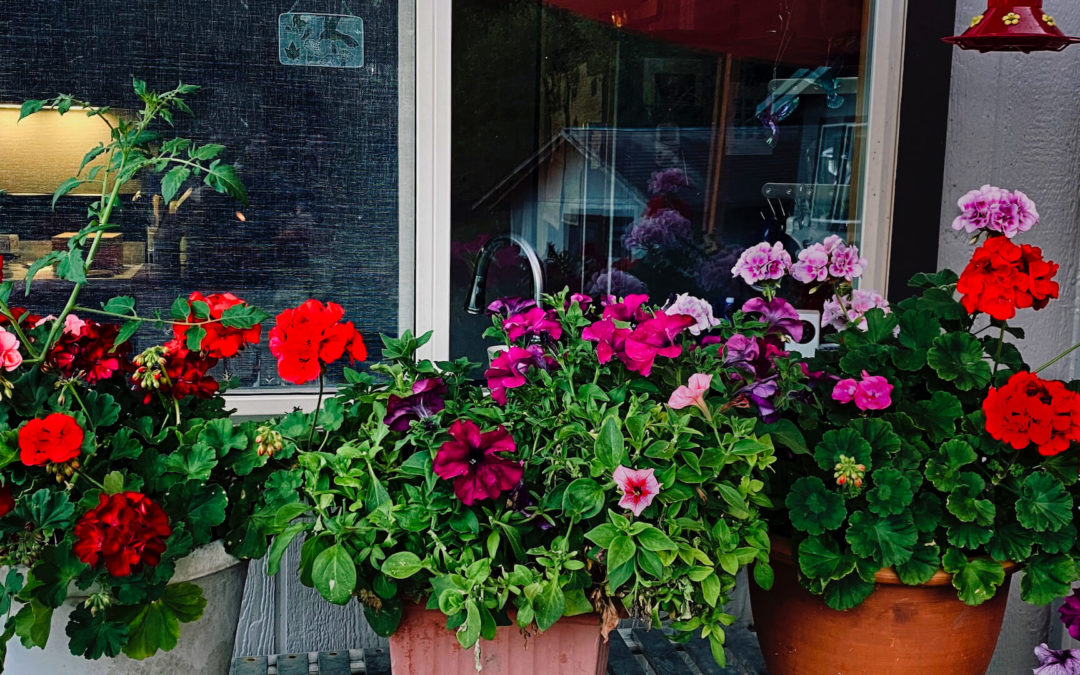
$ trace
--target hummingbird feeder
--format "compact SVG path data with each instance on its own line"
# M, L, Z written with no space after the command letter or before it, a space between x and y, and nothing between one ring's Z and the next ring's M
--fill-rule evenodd
M1080 42L1080 38L1067 36L1056 26L1054 18L1043 10L1042 0L1032 0L1018 2L1007 0L989 0L989 7L982 13L972 18L968 29L961 35L943 38L945 42L957 45L963 49L975 49L983 53L992 51L1007 52L1059 51L1076 42Z

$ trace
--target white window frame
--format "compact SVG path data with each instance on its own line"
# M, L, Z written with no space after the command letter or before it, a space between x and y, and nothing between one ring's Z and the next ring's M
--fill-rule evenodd
M420 357L438 360L449 359L451 206L452 0L415 0L415 17L402 10L400 37L403 53L415 46L415 71L405 58L399 74L402 91L409 95L409 84L415 82L415 175L407 155L402 158L402 218L407 222L415 213L414 265L404 265L400 287L403 299L408 295L410 280L413 285L412 326L415 334L434 331L431 341L421 350ZM878 0L873 4L869 43L873 45L868 66L870 76L866 160L862 173L860 218L862 222L861 250L870 265L861 285L884 292L888 282L907 7L907 0ZM226 399L242 415L271 415L295 408L314 409L316 395L282 392L271 394L235 394ZM407 137L408 109L402 115L403 139ZM408 302L403 300L404 317L409 317Z

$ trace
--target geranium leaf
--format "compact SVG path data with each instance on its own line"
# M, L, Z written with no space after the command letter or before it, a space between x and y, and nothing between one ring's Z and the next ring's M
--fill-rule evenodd
M919 494L912 504L911 510L914 524L919 531L926 533L933 532L938 526L944 512L940 499L933 492L926 491Z
M15 512L23 521L32 523L42 530L49 530L65 528L69 525L74 514L74 505L70 502L67 491L59 491L41 488L19 502Z
M950 548L942 558L943 569L953 575L952 582L961 600L967 605L978 605L993 597L1005 579L1005 571L1000 563L983 558L968 559L966 555L954 548Z
M890 467L886 467L876 470L872 475L874 487L868 491L866 496L869 510L878 515L883 515L897 514L905 511L912 502L914 494L908 480L901 471Z
M1025 564L1024 573L1021 579L1021 596L1024 601L1036 605L1045 605L1060 597L1069 595L1076 572L1076 563L1071 557L1064 555L1047 555L1043 554L1034 557Z
M912 350L920 350L924 352L931 347L935 339L941 335L942 328L939 321L935 318L926 316L917 311L906 311L899 314L900 332L898 338L900 344Z
M986 488L985 482L979 475L972 472L964 472L960 475L955 488L950 492L946 502L946 506L949 512L962 522L969 523L973 522L982 526L990 526L993 522L996 511L994 504L990 500L978 498Z
M955 435L955 422L965 414L960 401L955 395L942 391L937 391L932 394L930 401L919 401L914 412L914 418L918 427L927 431L934 442L944 442Z
M962 468L976 461L977 455L974 449L965 441L958 439L954 439L944 443L935 455L928 460L925 471L925 475L938 490L949 492L957 486Z
M249 440L246 434L241 429L237 428L229 418L221 418L208 421L199 434L198 438L201 443L205 444L214 450L218 457L223 457L230 449L243 449L247 447Z
M840 544L830 535L810 537L801 542L798 548L798 564L803 573L808 577L816 579L829 580L838 579L855 570L855 558L841 550Z
M899 451L902 445L900 436L895 433L892 424L884 420L875 418L861 418L850 421L848 427L855 430L866 440L875 456L884 456L891 455Z
M928 363L943 380L953 382L960 391L984 388L990 381L991 375L990 365L984 358L983 348L977 339L968 333L953 332L937 337L934 341L933 346L927 353Z
M162 465L163 471L180 474L186 480L197 480L204 481L209 479L212 471L218 464L214 449L205 443L199 442L192 446L182 447L164 458Z
M44 648L50 635L53 607L46 607L34 599L23 606L14 618L14 626L15 634L19 636L23 646L28 649L34 647Z
M842 496L827 489L821 479L813 476L805 476L795 481L790 489L785 501L792 524L795 528L813 535L821 534L826 531L836 529L842 525L847 513Z
M993 531L987 527L974 523L965 523L953 518L946 518L947 542L957 547L975 550L988 543L993 535Z
M190 480L172 487L166 496L171 512L184 514L184 518L190 525L192 535L197 543L204 543L210 540L212 528L224 522L227 499L223 489L217 485L209 485L199 480Z
M890 567L907 561L911 556L917 540L917 532L908 514L881 517L863 511L859 511L851 515L845 537L856 555L874 560L880 567Z
M821 441L815 446L814 453L815 461L822 470L831 472L836 464L840 461L840 454L850 457L869 468L871 467L871 446L856 429L850 428L830 430L824 434Z
M940 548L935 544L921 545L916 547L911 558L906 562L895 566L895 571L903 583L910 585L920 585L930 580L940 567Z
M1034 541L1031 532L1014 522L999 522L995 526L992 538L986 547L992 558L999 561L1005 561L1022 562L1031 556Z
M111 394L101 393L91 389L84 392L82 396L89 417L93 420L95 427L99 429L113 425L118 421L121 411L121 407Z
M966 309L954 297L952 291L934 287L928 289L917 299L916 308L925 317L936 317L946 321L961 319L967 315Z
M128 627L125 623L107 620L105 612L94 614L86 607L79 607L72 613L66 628L66 632L70 639L69 646L72 654L90 659L96 659L106 656L111 658L119 655L128 638Z
M851 609L862 603L874 591L874 583L865 581L857 573L851 573L840 579L831 581L824 586L823 598L826 604L833 609L840 611Z
M1016 505L1017 520L1025 527L1040 532L1059 529L1071 522L1073 501L1061 481L1045 472L1039 471L1029 475L1024 479Z

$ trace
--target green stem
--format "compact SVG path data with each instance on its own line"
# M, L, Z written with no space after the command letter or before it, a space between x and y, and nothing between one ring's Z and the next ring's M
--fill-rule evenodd
M21 344L30 356L31 360L39 358L30 341L24 333L17 319L10 310L9 306L5 302L0 302L0 314L7 318L11 327L19 339Z
M1000 329L997 347L995 352L993 374L995 377L1000 364L1001 352L1004 344L1005 326L1006 324L1003 322Z
M88 313L122 319L129 320L136 320L152 324L167 325L192 326L203 325L222 322L224 318L210 318L203 320L191 322L140 316L136 313L128 314L123 314L76 305L73 310L83 313Z
M320 369L319 378L319 388L316 406L306 447L311 448L319 418L324 391L325 380L323 371Z
M1080 343L1077 343L1067 349L1053 358L1049 361L1041 366L1033 372L1036 374L1053 365L1063 358L1079 348L1080 348Z
M91 430L96 430L96 425L88 409L82 399L79 395L77 389L71 381L65 382L65 387L71 394L87 418L87 423L91 426Z
M88 474L80 470L75 470L75 476L84 478L86 480L103 491L104 493L106 490L104 485L93 478Z

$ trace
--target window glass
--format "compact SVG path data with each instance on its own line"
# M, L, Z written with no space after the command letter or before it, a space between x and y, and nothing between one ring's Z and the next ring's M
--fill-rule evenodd
M56 236L82 227L90 195L69 195L50 208L52 189L77 169L84 153L96 143L105 126L79 115L41 114L15 125L20 101L65 93L124 113L138 104L131 85L133 75L161 92L181 81L203 87L187 99L197 116L175 119L177 135L227 145L226 161L235 164L251 198L246 207L194 181L179 205L161 203L156 174L125 196L113 254L79 303L91 306L115 294L133 295L145 310L168 307L177 294L230 291L273 314L311 297L340 303L377 355L378 333L396 334L412 325L413 87L400 85L400 73L411 83L413 0L371 0L286 2L170 3L153 0L104 0L88 3L30 0L6 5L0 25L0 105L0 167L0 243L18 240L4 256L8 280L25 274L27 264L56 243ZM248 388L281 386L264 338L260 349L248 351L222 367ZM57 312L70 287L44 272L34 286L33 309ZM163 336L150 334L140 338L150 344Z
M787 0L692 0L625 3L612 0L454 0L453 27L452 271L451 352L483 358L479 336L489 320L466 311L481 250L488 247L485 303L503 295L533 294L530 253L535 251L547 290L570 289L596 295L647 292L656 302L683 291L710 299L719 313L748 292L732 279L730 270L742 248L762 240L782 241L793 255L803 246L832 234L859 241L858 182L864 155L868 0L839 0L810 3Z

